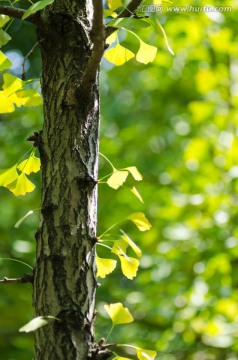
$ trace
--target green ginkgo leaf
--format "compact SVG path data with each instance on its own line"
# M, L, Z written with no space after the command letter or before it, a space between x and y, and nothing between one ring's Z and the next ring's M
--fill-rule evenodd
M40 10L41 10L47 6L53 3L55 1L53 0L42 0L35 3L27 9L23 16L22 17L23 20L27 18L27 17Z
M139 213L134 213L128 216L127 218L131 220L137 227L140 231L145 231L150 230L150 229L152 226L149 221L145 216L144 213L138 212Z
M139 265L139 260L131 257L120 255L118 255L121 262L121 266L122 272L128 279L132 280L136 276Z
M33 155L27 159L21 162L17 167L21 172L23 172L28 175L32 173L36 173L41 170L40 169L41 165L40 158L38 158Z
M128 309L129 308L124 307L122 303L115 303L113 304L105 305L104 308L110 317L112 321L113 325L123 324L130 323L134 321L133 317Z
M6 15L2 14L0 14L0 27L3 27L10 19L10 17Z
M121 186L123 185L123 184L126 180L128 175L128 171L120 171L115 170L112 175L111 175L107 181L107 184L112 188L117 189Z
M0 29L0 48L8 43L11 39L10 35L4 31L5 30Z
M106 51L104 56L107 60L115 65L119 66L124 64L135 56L133 52L132 52L128 49L124 47L119 44L116 45L116 46Z
M33 319L25 325L19 329L19 332L24 332L28 333L36 330L48 324L50 320L55 320L60 321L60 319L58 319L52 316L39 316Z
M13 166L13 167L6 169L0 170L0 186L9 187L7 186L17 180L18 176L17 170L16 169L16 165Z
M112 273L116 266L117 262L116 260L111 259L107 259L101 258L97 256L96 257L97 275L97 277L105 278L108 274Z
M22 174L18 176L17 180L7 186L7 187L15 196L19 196L24 195L27 193L31 192L35 189L35 185L28 179L24 173L22 173Z

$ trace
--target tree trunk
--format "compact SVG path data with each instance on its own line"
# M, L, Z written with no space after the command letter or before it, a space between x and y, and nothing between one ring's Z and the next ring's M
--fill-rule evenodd
M82 96L81 87L82 77L91 54L92 43L90 39L92 26L92 0L55 0L52 6L46 8L41 15L41 20L38 25L37 32L42 54L42 90L44 102L44 126L39 138L39 147L42 164L42 187L40 224L36 236L37 243L36 264L34 276L34 304L37 316L51 315L62 320L51 322L46 326L36 331L35 340L35 360L82 360L98 358L93 332L95 293L97 284L95 274L95 252L97 213L97 179L99 108L98 78L97 73L91 81L91 87L86 96Z

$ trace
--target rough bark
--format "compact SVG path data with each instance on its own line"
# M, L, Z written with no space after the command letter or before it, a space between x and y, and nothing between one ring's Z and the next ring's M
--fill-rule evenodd
M42 91L44 102L44 126L39 141L39 147L42 164L42 188L40 224L36 236L37 243L36 260L34 275L34 304L37 316L52 315L63 321L54 321L35 332L35 360L82 360L99 358L98 350L94 342L93 324L95 315L94 308L96 284L94 259L95 255L97 212L97 174L98 152L99 101L97 73L91 81L90 90L85 98L81 84L83 75L92 52L91 30L93 13L91 0L55 0L52 6L47 7L42 13L37 29L38 38L41 42L42 64Z

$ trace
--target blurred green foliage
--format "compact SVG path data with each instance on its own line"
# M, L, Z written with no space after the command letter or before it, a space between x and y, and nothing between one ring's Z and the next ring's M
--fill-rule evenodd
M238 66L237 27L238 5L236 0L209 1L210 5L231 6L233 10L226 12L164 12L151 14L163 25L175 55L170 55L161 36L144 28L138 33L148 43L158 46L158 54L154 63L145 66L133 60L121 67L114 67L104 60L101 71L101 138L100 151L108 157L117 168L136 165L144 176L144 181L137 186L146 204L141 204L126 188L114 190L103 184L99 186L98 234L102 234L109 226L133 212L144 211L154 227L148 232L140 234L132 224L126 224L122 227L143 250L143 256L137 278L131 281L123 277L119 268L106 278L101 280L97 295L97 308L99 312L96 324L97 338L106 337L111 325L102 306L106 303L121 301L129 308L135 319L135 323L118 326L108 340L120 343L133 343L143 347L157 350L159 360L238 360L237 336L238 332L238 229L236 224L238 217L238 119L237 115L238 97ZM37 211L16 230L13 224L31 209L39 209L39 191L16 199L7 189L0 188L0 232L0 257L15 258L34 265L34 235L39 217ZM0 289L0 307L1 315L0 338L1 360L27 360L32 358L33 336L29 334L19 334L18 329L33 317L30 285L2 285ZM42 127L42 111L38 109L21 109L14 113L0 118L0 168L5 168L15 163L30 147L25 138ZM23 58L36 41L33 26L15 20L8 31L13 39L5 48L20 65L11 72L19 77ZM1 260L0 265L0 277L17 277L29 271L19 263ZM40 62L39 49L28 60L27 77L40 77ZM100 178L112 170L104 159L100 157ZM123 43L132 49L136 46L130 35L122 35ZM100 247L99 254L110 258L110 253ZM207 5L205 1L194 1L193 6ZM33 181L40 186L40 178L36 175ZM188 1L182 0L173 5L185 5Z

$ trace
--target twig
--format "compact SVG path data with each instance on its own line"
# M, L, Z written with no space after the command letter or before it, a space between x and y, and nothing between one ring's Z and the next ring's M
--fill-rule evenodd
M103 0L93 0L93 6L94 10L91 37L93 45L92 53L89 60L81 82L81 88L84 96L87 96L90 89L95 79L104 50L104 35L103 12Z
M43 39L40 40L35 44L34 45L24 58L24 60L22 66L22 80L26 80L25 64L27 60L31 55L34 51L37 46L43 41L45 40Z
M143 0L131 0L130 2L125 9L124 9L118 14L117 18L131 17L134 13L135 10L139 7ZM106 37L106 38L110 36L113 32L117 30L117 28L111 26L107 26L105 31Z
M21 19L25 13L25 10L18 8L16 8L8 6L0 6L0 14L10 16L8 17L12 17L16 19ZM27 21L34 23L37 23L38 14L36 13L34 13L26 18L26 22Z
M21 284L26 283L33 283L33 275L31 274L26 274L24 275L20 278L9 278L5 277L2 279L0 279L0 284L18 284L23 283Z

